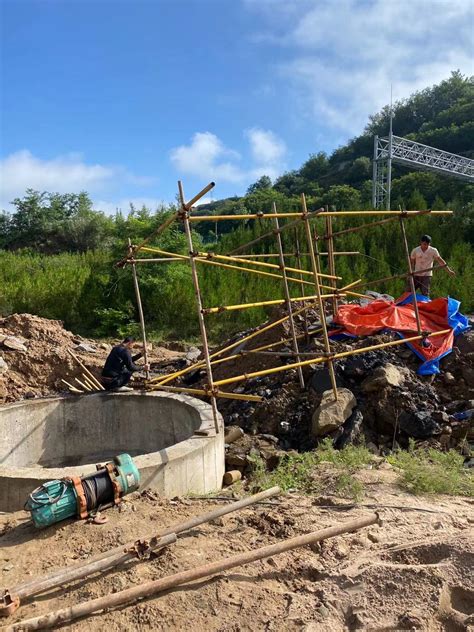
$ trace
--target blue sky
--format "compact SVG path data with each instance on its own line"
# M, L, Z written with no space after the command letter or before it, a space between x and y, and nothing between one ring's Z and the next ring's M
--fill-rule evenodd
M97 207L111 213L116 208L126 209L129 201L154 205L175 199L177 180L182 178L188 198L215 179L214 199L241 193L264 173L274 178L287 170L299 167L310 154L323 150L329 152L363 129L369 115L388 102L391 82L395 100L448 77L452 69L473 74L473 0L161 0L1 0L1 122L0 155L2 170L0 204L6 209L11 198L22 195L27 187L57 192L89 191Z

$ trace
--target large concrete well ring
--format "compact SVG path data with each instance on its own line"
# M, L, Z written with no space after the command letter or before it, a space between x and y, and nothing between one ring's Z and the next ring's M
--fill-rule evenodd
M95 464L105 462L125 451L132 456L141 474L141 489L149 488L166 497L191 493L204 494L221 488L224 471L224 441L223 420L219 414L220 432L216 434L211 405L186 395L154 392L150 393L105 393L74 397L64 397L20 402L0 407L0 511L14 511L22 509L29 493L46 481L91 473L96 470Z

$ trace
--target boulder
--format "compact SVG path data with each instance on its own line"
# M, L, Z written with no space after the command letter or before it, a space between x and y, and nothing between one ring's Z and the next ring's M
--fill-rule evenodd
M311 377L309 385L312 390L319 394L323 393L332 388L332 384L331 379L328 368L320 364L315 366L317 367ZM336 386L339 388L344 386L343 380L340 376L336 370Z
M192 364L198 360L201 354L200 350L197 347L191 346L188 350L185 356L186 361Z
M346 446L346 445L355 443L360 436L363 419L363 415L361 411L355 408L348 420L343 424L341 436L335 441L335 447L340 449Z
M464 365L462 368L462 376L465 381L467 386L469 387L473 387L474 385L474 369L472 366Z
M354 407L358 404L354 395L349 389L343 388L337 388L338 399L334 401L334 395L332 390L324 391L321 403L314 413L312 419L312 434L316 437L323 436L339 428L350 416Z
M404 411L399 418L399 426L401 430L411 437L419 439L425 439L441 433L441 426L433 417L431 411Z
M3 373L4 373L8 370L8 366L4 359L0 356L0 374Z
M364 392L371 392L388 387L400 386L405 380L407 371L390 363L388 363L375 369L372 374L367 377L362 384L361 387Z
M474 351L474 331L471 330L463 333L457 336L455 340L454 345L460 350L463 355Z
M26 346L23 343L19 338L11 336L8 336L4 338L2 342L3 346L9 349L26 352L27 350Z
M452 384L456 383L456 380L452 373L448 372L447 372L443 374L443 380L445 384Z
M96 353L96 348L95 348L88 344L81 342L75 346L75 350L80 352L89 353Z

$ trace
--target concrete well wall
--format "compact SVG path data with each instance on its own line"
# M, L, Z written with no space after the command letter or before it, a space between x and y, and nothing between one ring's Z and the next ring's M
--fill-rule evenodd
M18 403L0 407L0 511L14 511L22 508L30 492L44 482L69 476L78 476L95 471L95 463L102 463L123 452L131 454L141 474L141 489L150 488L167 497L192 493L206 493L220 488L224 471L224 446L222 417L219 421L221 431L216 435L211 406L186 395L155 393L103 393L78 397L56 398Z

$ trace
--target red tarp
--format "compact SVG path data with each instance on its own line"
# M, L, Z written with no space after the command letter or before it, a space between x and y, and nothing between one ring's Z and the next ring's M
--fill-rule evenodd
M366 336L385 330L391 330L400 334L404 337L417 336L418 332L414 308L412 303L402 304L407 298L411 298L411 294L405 294L396 302L388 302L384 300L375 300L364 306L350 304L341 306L338 310L334 323L344 328L333 333L337 335L346 333L356 336ZM454 338L453 330L448 323L448 298L438 298L427 302L418 302L422 331L433 332L450 329L448 333L439 336L427 338L425 344L429 343L426 347L422 345L422 339L410 343L416 353L426 361L433 360L442 356L451 350Z

